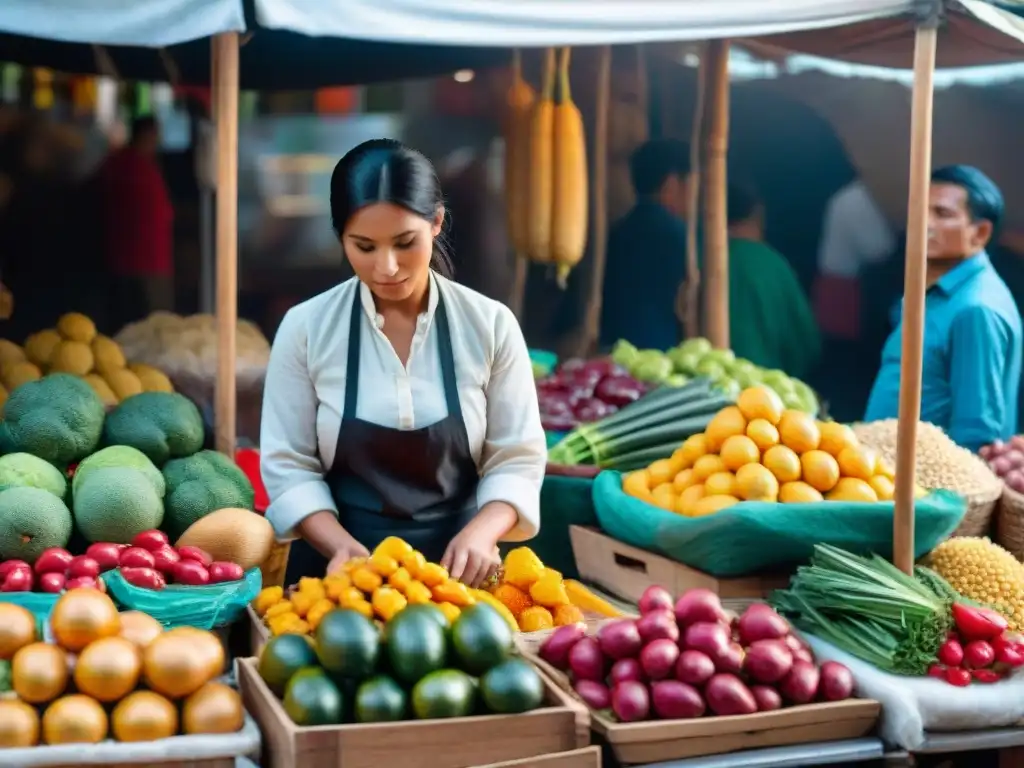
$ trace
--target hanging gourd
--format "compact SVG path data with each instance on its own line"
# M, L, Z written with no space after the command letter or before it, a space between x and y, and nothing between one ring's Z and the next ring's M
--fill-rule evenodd
M33 97L33 106L39 110L47 110L53 107L55 99L53 85L53 74L50 70L38 68L33 71L34 86Z
M559 287L564 288L570 271L582 261L587 241L588 223L588 174L585 132L581 112L571 99L569 70L570 66L571 49L565 47L560 53L558 69L558 84L553 122L553 169L551 231L549 257L557 266L556 276Z
M553 169L554 93L556 74L556 54L554 49L548 49L545 53L542 80L543 84L541 94L534 106L530 122L529 144L526 243L528 257L534 262L549 263L552 221Z
M89 77L76 77L72 80L71 87L71 92L73 109L75 114L80 116L90 114L95 110L97 102L97 88L95 78Z
M516 50L513 54L512 80L506 97L504 174L506 215L508 236L517 258L528 258L528 233L530 165L530 131L536 93L523 78L520 52Z

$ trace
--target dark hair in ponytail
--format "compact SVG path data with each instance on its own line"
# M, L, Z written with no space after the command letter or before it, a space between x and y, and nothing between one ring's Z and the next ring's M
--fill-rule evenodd
M373 139L358 145L341 158L334 169L331 179L330 204L333 229L340 238L350 218L359 210L369 205L384 202L396 205L433 222L444 201L437 175L431 163L423 154L392 139ZM446 246L444 228L434 241L430 268L451 279L454 271Z

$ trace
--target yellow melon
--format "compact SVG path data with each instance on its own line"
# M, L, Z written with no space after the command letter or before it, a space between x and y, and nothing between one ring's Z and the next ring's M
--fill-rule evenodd
M274 533L271 524L258 514L245 509L225 508L214 512L202 518L189 527L176 543L176 547L189 546L197 547L209 553L214 560L236 563L246 570L262 565L266 560L274 543Z

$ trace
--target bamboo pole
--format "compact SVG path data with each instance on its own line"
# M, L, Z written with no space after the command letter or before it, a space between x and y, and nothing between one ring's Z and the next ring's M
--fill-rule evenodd
M215 439L217 449L233 457L237 435L236 380L237 276L237 205L239 74L239 37L236 32L218 34L212 41L213 112L216 121L217 173L216 200L216 296L217 364L214 401Z
M707 129L706 110L706 94L708 90L708 44L704 43L700 56L696 85L696 99L692 124L690 147L690 173L687 191L688 195L687 208L686 276L680 289L677 307L677 316L683 324L683 338L697 337L701 335L700 315L701 311L700 293L701 279L698 252L698 226L701 208L700 204L702 185L702 157Z
M897 442L893 544L894 564L906 573L911 573L914 565L914 507L916 444L922 385L922 369L928 228L928 199L931 169L934 76L937 40L937 24L925 23L918 27L915 38L907 237L902 327L902 340Z
M585 352L592 352L599 343L608 232L608 192L609 114L611 103L612 46L602 46L598 53L598 60L591 167L592 168L590 190L591 198L590 235L593 257L585 322Z
M708 338L716 348L727 349L730 344L729 334L728 267L727 186L726 160L729 128L729 77L728 73L729 41L717 40L708 43L706 52L708 77L706 95L708 111L708 131L705 151L704 226L705 329Z

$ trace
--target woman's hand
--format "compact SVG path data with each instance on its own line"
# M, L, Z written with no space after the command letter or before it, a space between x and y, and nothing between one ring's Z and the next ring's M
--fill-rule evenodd
M336 549L328 564L326 576L336 572L352 559L369 556L369 552L367 548L350 536L347 535L348 541L341 543Z
M514 508L503 502L490 502L478 513L449 544L440 564L447 569L451 577L473 587L478 587L496 572L501 563L496 542L515 525L519 516Z

